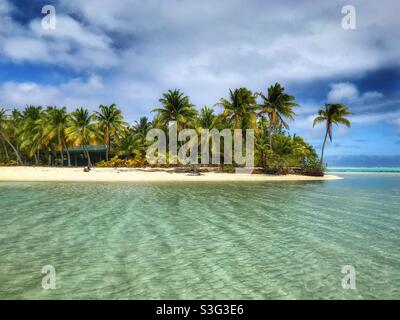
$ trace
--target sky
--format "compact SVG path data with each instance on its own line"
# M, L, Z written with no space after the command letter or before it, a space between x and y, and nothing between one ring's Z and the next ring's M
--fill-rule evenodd
M352 128L335 127L333 143L328 145L326 151L328 162L345 164L359 159L372 165L388 163L400 166L400 18L400 0L301 1L291 0L117 0L57 0L0 0L0 107L21 109L27 105L50 105L65 106L71 111L81 106L94 110L101 104L116 103L128 121L133 122L143 116L153 117L151 110L159 105L158 98L168 89L180 88L197 107L212 106L222 97L227 97L230 89L246 87L255 92L266 92L267 88L276 82L281 83L289 94L294 95L301 107L296 108L296 120L290 123L290 132L301 135L319 151L322 143L324 126L311 126L316 113L326 103L345 103L351 110ZM56 28L48 31L42 27L43 5L53 5L56 10ZM356 28L351 30L342 28L343 5L353 5L356 11Z

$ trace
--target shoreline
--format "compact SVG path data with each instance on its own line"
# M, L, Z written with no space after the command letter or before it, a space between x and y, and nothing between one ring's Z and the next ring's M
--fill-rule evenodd
M0 182L181 182L227 182L244 181L248 182L257 181L322 181L344 179L335 175L328 174L323 177L318 177L298 175L282 175L250 174L220 173L212 172L202 173L200 176L187 173L177 173L170 170L153 171L152 169L118 168L99 168L95 167L89 172L83 172L83 168L79 167L35 167L20 166L16 167L0 167Z

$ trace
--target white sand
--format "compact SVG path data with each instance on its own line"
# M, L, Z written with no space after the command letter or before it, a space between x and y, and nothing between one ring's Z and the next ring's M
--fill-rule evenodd
M257 174L210 173L204 173L200 176L196 176L185 173L177 173L165 171L154 172L135 169L123 168L116 169L112 168L93 168L89 173L83 172L83 168L78 167L72 168L36 167L0 167L0 181L69 181L98 182L102 181L119 182L135 182L188 181L307 181L330 180L341 179L340 177L329 175L322 177L313 177L297 175L289 175L281 176Z

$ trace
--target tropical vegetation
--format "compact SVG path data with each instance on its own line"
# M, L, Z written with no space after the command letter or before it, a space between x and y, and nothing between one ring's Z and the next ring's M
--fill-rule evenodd
M96 165L100 166L146 166L147 133L154 127L168 132L168 123L176 120L178 131L190 127L200 132L205 129L255 129L255 166L270 169L279 169L293 167L321 169L323 162L326 143L328 138L332 141L333 124L343 124L350 127L350 121L345 117L350 114L348 108L342 104L326 104L325 109L319 110L313 125L324 122L326 126L320 158L311 145L299 136L290 133L288 121L295 121L295 108L300 107L293 96L289 95L280 84L276 83L268 88L265 94L253 92L246 88L230 89L227 98L222 98L212 107L204 107L198 110L188 97L180 89L168 90L159 100L160 106L152 109L153 119L143 117L129 125L124 119L121 110L115 105L100 105L98 111L92 112L82 106L69 113L65 107L50 106L45 108L41 106L28 106L22 110L0 108L0 165L49 165L72 166L71 151L78 147L82 149L83 156L88 166L92 166L91 146L103 145L105 149L105 159Z

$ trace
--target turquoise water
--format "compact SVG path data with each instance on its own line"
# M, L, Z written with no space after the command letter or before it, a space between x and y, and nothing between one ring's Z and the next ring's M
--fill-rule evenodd
M328 167L328 172L348 172L359 173L357 172L366 173L400 173L400 167Z
M400 176L396 174L343 174L344 180L318 182L232 183L165 183L161 184L97 183L0 183L0 299L81 299L85 298L138 299L340 299L400 299ZM44 265L54 265L56 272L56 290L44 290L41 286L42 277L41 270ZM341 287L343 265L352 265L356 271L356 290L346 290Z

